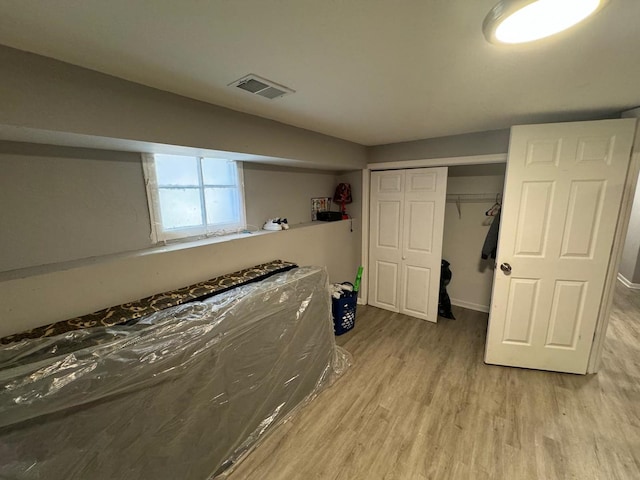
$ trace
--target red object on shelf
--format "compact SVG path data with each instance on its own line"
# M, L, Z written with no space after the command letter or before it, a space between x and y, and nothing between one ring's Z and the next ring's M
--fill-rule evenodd
M333 200L336 203L340 204L341 206L342 219L347 219L350 217L346 212L345 205L351 203L352 203L351 186L347 183L340 183L336 188Z

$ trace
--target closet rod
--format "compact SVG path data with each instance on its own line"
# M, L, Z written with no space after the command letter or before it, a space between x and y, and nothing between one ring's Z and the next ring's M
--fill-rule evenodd
M486 202L502 202L502 193L490 193L468 194L464 194L446 194L446 202L457 203L463 203Z

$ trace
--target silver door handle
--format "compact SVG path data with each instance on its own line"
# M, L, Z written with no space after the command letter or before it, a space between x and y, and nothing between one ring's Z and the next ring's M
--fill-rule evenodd
M504 272L505 275L509 275L511 273L512 269L511 265L508 263L503 263L500 265L500 269Z

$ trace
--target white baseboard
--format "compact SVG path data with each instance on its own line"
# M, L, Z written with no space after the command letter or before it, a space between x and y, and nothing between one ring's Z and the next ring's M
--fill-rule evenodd
M468 309L485 313L489 313L491 307L484 305L482 305L457 299L451 298L451 304L457 306L462 307Z
M366 302L360 297L358 297L357 300L357 304L362 305L366 305Z
M633 283L631 282L625 277L620 273L618 273L617 277L620 282L626 287L630 289L639 290L640 290L640 284L638 283Z

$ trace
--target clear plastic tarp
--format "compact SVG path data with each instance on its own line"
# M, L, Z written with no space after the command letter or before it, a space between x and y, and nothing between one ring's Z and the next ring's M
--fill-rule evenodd
M226 472L260 439L296 407L311 399L349 366L348 354L335 345L326 270L318 267L302 267L238 288L206 300L174 307L149 315L132 325L83 329L48 338L24 341L0 347L0 479L110 479L210 479Z

